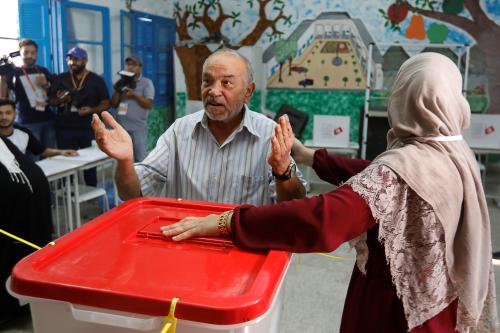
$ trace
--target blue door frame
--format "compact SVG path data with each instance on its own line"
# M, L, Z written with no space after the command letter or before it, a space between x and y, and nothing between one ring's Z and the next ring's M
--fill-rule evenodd
M110 31L109 8L69 1L62 1L61 6L60 17L61 27L60 31L61 35L62 48L60 58L64 59L69 45L77 44L98 45L102 46L103 54L103 65L104 79L109 90L112 85L111 76L111 57L110 53L111 45L109 44L110 38ZM102 16L102 26L103 28L101 41L84 40L74 39L68 39L66 25L67 27L66 16L68 8L78 8L87 10L100 12ZM62 64L64 71L68 70L67 64L63 59Z
M146 13L135 11L128 12L121 11L120 19L121 25L121 63L123 69L125 53L124 46L131 47L131 52L141 57L144 63L143 72L144 76L150 78L155 84L155 106L170 105L174 105L174 91L173 47L175 43L175 20ZM124 45L124 17L129 17L131 24L131 44Z

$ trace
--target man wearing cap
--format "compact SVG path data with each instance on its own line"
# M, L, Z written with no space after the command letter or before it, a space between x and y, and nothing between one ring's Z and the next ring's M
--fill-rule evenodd
M12 74L2 79L6 82L7 88L14 92L16 105L17 116L16 123L28 129L44 146L54 147L56 143L54 125L54 114L49 107L47 99L47 92L51 83L51 76L46 68L38 65L36 65L38 46L35 41L28 39L24 39L19 42L20 55L23 63L21 67L16 67ZM9 96L0 96L6 98Z
M142 60L137 56L130 56L125 59L125 70L133 75L133 79L127 79L125 75L113 85L114 91L111 100L111 106L116 109L116 117L118 121L129 134L132 140L133 145L134 161L139 162L145 158L147 153L147 144L148 134L147 119L149 111L153 106L153 103L155 91L152 81L141 74L143 65Z
M58 113L56 117L56 135L58 147L64 149L78 149L90 147L91 143L94 138L94 133L91 127L92 114L101 112L110 108L110 104L108 90L104 81L100 76L86 69L88 57L86 51L78 47L74 47L67 52L67 62L69 70L58 75L54 83L54 87L51 91L51 102L58 105ZM85 181L87 185L95 186L97 181L95 169L85 171Z

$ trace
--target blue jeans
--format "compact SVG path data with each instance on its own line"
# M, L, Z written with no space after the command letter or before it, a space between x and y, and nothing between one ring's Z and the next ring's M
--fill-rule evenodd
M133 144L134 158L134 162L142 162L147 155L148 130L147 128L146 128L147 129L137 130L127 130L132 139Z

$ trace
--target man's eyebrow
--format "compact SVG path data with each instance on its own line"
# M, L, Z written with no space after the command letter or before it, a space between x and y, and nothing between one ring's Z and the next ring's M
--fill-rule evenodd
M212 78L215 76L209 73L204 73L203 72L202 77L207 78ZM223 78L234 78L237 76L234 74L225 74L227 75L222 75Z

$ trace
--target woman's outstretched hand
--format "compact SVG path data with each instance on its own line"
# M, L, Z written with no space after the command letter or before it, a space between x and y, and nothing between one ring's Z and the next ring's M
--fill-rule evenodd
M176 223L170 225L162 226L160 229L165 236L170 237L175 241L180 241L195 237L212 237L221 236L219 228L219 220L221 215L212 214L205 217L187 217Z

